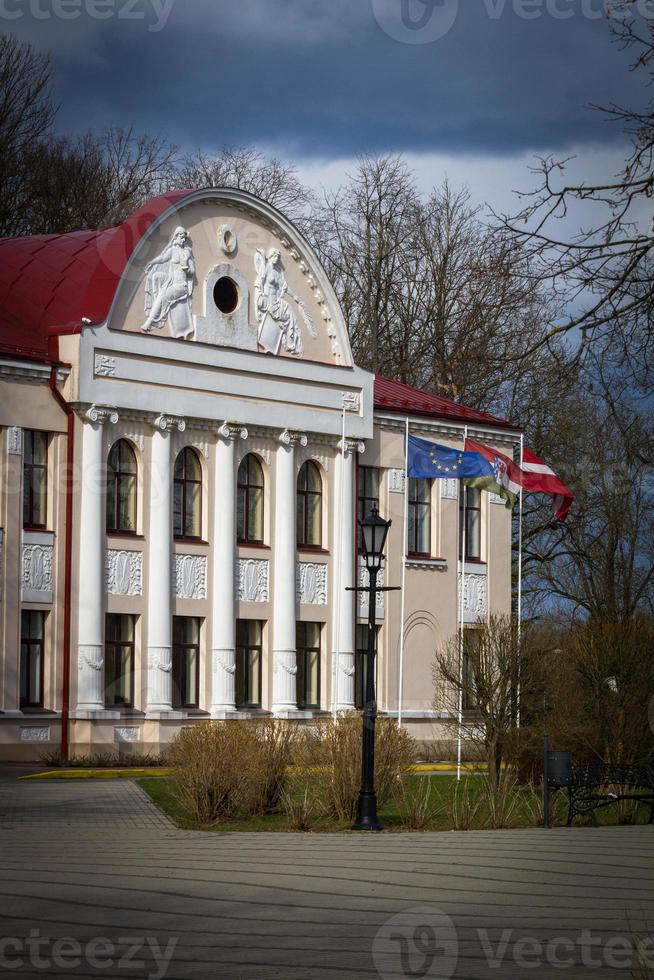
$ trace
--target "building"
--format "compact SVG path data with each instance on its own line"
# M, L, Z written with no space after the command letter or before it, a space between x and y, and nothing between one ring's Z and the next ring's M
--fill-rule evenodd
M366 578L357 555L356 517L377 502L382 515L393 519L384 580L406 589L379 597L378 701L381 712L398 713L400 628L404 620L403 719L419 738L441 738L444 715L431 672L436 645L457 630L459 500L457 481L409 481L409 553L403 570L405 428L459 446L464 432L509 453L518 436L505 422L361 370L354 365L340 304L310 246L284 216L259 200L233 189L173 193L150 202L120 226L103 231L0 241L0 759L26 759L69 745L71 752L159 752L181 727L206 718L229 719L265 712L300 720L360 704L366 610L365 597L345 590ZM464 595L466 622L510 608L511 515L487 494L470 494Z

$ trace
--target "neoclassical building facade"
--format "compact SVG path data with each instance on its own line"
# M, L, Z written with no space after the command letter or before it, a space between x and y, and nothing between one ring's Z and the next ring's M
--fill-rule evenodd
M181 727L206 719L236 720L266 713L307 723L324 713L360 707L367 636L367 597L347 590L365 582L356 521L374 506L391 521L384 580L404 590L380 594L378 606L378 698L380 711L396 716L419 738L442 739L449 716L432 667L438 645L456 633L462 582L464 621L470 625L511 607L511 515L492 495L470 491L466 511L466 554L461 556L462 509L457 481L404 480L405 430L457 447L466 433L509 454L520 434L501 420L356 368L338 301L311 247L281 213L243 192L217 190L174 193L150 202L124 224L104 231L0 241L0 759L20 760L62 750L73 754L161 752Z

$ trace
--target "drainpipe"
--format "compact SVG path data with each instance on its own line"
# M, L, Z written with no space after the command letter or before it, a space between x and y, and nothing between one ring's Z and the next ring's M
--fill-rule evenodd
M73 502L74 429L74 412L57 387L57 365L52 365L50 377L50 389L56 401L67 417L67 434L65 536L64 610L63 676L62 685L61 740L60 754L64 762L68 760L69 748L70 675L71 657L71 620L72 556Z

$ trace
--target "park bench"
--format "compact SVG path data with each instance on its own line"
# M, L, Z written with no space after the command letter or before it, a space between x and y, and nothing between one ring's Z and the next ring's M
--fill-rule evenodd
M595 825L597 825L596 811L624 800L633 800L645 803L650 807L649 823L654 822L654 767L650 766L619 764L589 763L572 765L571 780L567 786L569 801L567 825L570 826L576 816L590 814Z

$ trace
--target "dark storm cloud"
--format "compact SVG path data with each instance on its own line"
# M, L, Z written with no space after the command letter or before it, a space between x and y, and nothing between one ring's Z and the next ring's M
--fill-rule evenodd
M429 0L433 11L421 0L239 0L174 0L138 0L63 0L70 15L79 2L79 18L34 18L31 5L40 4L41 14L57 0L24 0L23 16L7 23L8 28L52 48L58 70L62 128L80 130L116 122L164 132L187 148L235 143L273 144L282 153L298 156L342 156L366 150L515 153L527 148L560 150L574 142L609 142L620 134L600 117L584 108L588 103L631 102L643 95L635 77L627 72L628 57L613 44L598 0ZM422 22L440 39L425 44L418 28ZM104 20L93 17L84 3L103 3ZM21 10L21 0L0 0L8 9Z

